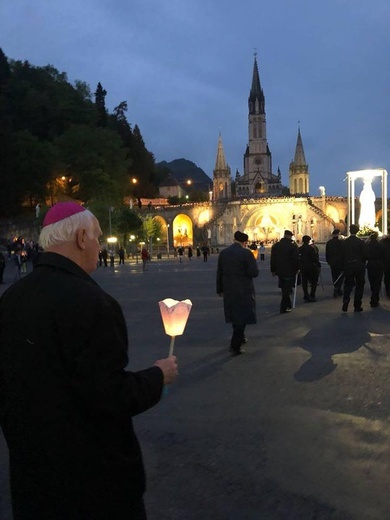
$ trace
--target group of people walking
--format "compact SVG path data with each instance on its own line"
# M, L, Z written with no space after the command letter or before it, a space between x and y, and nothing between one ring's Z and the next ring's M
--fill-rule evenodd
M345 240L339 240L339 230L334 230L332 239L326 243L326 261L330 264L334 290L334 297L343 296L342 311L347 313L353 289L354 289L353 307L355 312L363 312L362 303L366 270L371 292L370 303L371 308L378 307L380 298L381 285L383 279L386 294L390 299L390 237L385 237L379 242L377 232L372 233L366 242L357 236L360 227L353 223L350 227L350 236Z
M346 240L340 238L340 231L336 228L332 233L332 238L326 243L325 258L330 267L333 284L333 298L342 297L342 311L347 313L353 289L353 305L355 313L363 311L362 304L366 268L371 291L370 306L376 308L379 304L381 286L383 278L387 297L390 297L390 237L385 237L379 242L377 233L372 233L367 241L356 236L360 228L354 224L349 227L350 235ZM256 305L253 279L259 275L258 265L248 243L248 235L238 231L234 235L234 243L219 254L217 272L216 289L219 296L223 297L225 321L232 324L233 331L230 346L231 353L235 356L244 353L243 345L246 343L245 330L246 325L256 323ZM290 313L295 305L297 285L302 285L304 303L316 303L316 291L320 281L322 285L319 251L309 235L303 235L301 247L294 241L292 231L285 230L283 238L272 246L270 258L270 267L272 275L278 278L278 286L281 290L280 314Z
M355 313L363 311L362 304L366 269L371 292L370 307L378 307L382 281L383 277L386 294L390 299L390 236L378 241L378 233L373 232L366 242L358 237L359 225L353 224L349 227L350 235L346 240L340 239L340 230L336 229L332 232L332 238L326 243L325 252L325 258L330 267L333 284L333 294L334 298L342 297L342 311L347 313L353 290L353 305ZM301 238L303 243L300 247L294 242L291 231L286 230L282 239L271 248L271 273L278 278L282 294L280 313L286 313L292 311L291 295L294 287L301 282L304 302L316 302L316 292L321 274L321 266L318 249L307 234Z

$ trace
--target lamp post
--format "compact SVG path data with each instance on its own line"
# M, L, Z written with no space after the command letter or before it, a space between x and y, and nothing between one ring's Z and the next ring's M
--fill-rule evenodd
M168 222L166 226L167 228L167 257L169 258L170 245L169 244L169 229L170 225Z
M112 235L112 229L111 214L114 209L113 207L109 207L108 209L109 213L109 232L111 238Z

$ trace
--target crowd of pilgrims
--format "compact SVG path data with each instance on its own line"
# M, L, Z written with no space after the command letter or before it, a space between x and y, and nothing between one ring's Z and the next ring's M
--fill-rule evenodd
M371 292L370 303L371 307L378 307L382 285L383 281L386 297L390 298L390 235L379 238L378 233L374 232L366 239L362 239L356 236L359 229L357 225L350 225L350 236L346 239L342 237L339 230L335 229L332 234L332 238L326 243L325 258L330 267L334 289L333 294L334 298L342 297L342 310L347 311L353 289L355 290L354 297L354 312L359 312L363 310L361 304L365 282L366 271ZM297 254L296 267L293 259L284 258L284 262L290 262L290 269L295 272L296 280L302 287L304 301L311 303L316 301L316 289L320 281L321 265L319 255L319 250L310 236L306 235L302 237L302 245L296 244ZM35 263L42 251L38 244L32 240L26 240L21 237L13 237L6 245L7 253L0 251L0 283L3 283L3 275L6 264L6 257L15 265L15 279L19 278L21 274L27 272L27 262ZM119 256L119 263L124 263L125 253L122 247L116 252L102 248L99 255L99 265L114 264L114 256ZM253 241L249 247L260 260L264 261L265 243ZM203 256L206 262L209 254L213 252L207 244L195 247L195 256ZM179 247L174 249L174 256L182 257L184 253L184 247ZM192 248L188 246L188 254L189 260L193 255ZM276 244L271 242L272 248L271 252Z

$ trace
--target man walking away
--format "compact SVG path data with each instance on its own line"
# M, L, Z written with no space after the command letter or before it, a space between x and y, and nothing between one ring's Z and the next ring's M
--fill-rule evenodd
M359 230L359 226L353 223L350 227L350 235L344 242L344 269L345 276L343 300L342 311L347 313L351 292L355 286L354 301L354 312L359 312L363 311L362 304L362 300L365 282L365 273L366 251L364 240L359 239L356 235Z
M332 279L334 286L334 290L333 294L334 298L336 298L343 295L342 286L344 280L343 267L343 260L344 256L343 251L343 240L339 239L340 230L335 228L332 234L332 238L326 243L325 254L326 261L329 265L331 269L331 273Z
M378 233L374 231L370 236L366 244L367 270L368 279L370 284L371 294L370 304L372 308L379 306L380 292L384 269L385 251L383 244L378 241Z
M292 231L286 230L282 239L271 247L271 272L273 276L278 276L279 282L279 287L282 291L282 297L280 305L280 313L287 313L292 311L292 305L290 296L299 268L299 254L297 245L292 239Z
M386 295L390 300L390 236L384 236L381 242L383 244L384 250L384 283Z
M257 320L256 317L256 310L255 291L253 282L253 278L257 277L259 272L257 263L251 251L246 248L248 239L248 235L237 230L234 235L234 243L226 249L222 250L218 257L218 261L216 285L217 294L223 297L225 319L226 323L232 323L233 332L230 345L230 349L234 357L245 352L241 346L246 342L245 333L245 328L247 324L255 324Z
M316 302L316 292L321 266L319 259L318 250L311 246L310 243L311 237L307 235L302 236L303 245L299 249L300 269L302 280L302 286L305 302ZM310 284L310 293L309 295L308 288Z

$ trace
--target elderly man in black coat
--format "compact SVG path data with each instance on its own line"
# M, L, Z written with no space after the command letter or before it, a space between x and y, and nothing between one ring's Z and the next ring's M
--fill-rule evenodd
M271 258L270 265L272 276L278 276L279 284L278 284L282 291L282 296L280 306L280 314L291 312L292 306L290 295L299 269L299 254L297 245L292 239L292 232L288 230L285 230L283 238L272 247L271 252Z
M46 215L40 237L44 251L32 273L9 288L0 299L0 422L9 449L11 494L15 520L111 520L146 519L143 499L145 476L140 447L133 428L132 417L154 406L160 399L164 385L172 382L178 373L175 356L156 361L152 367L138 372L126 371L128 340L125 320L118 302L102 290L89 275L97 266L101 230L98 221L88 210L74 203L58 203Z
M242 346L246 341L245 334L245 328L247 324L256 324L256 310L255 291L253 282L253 278L257 277L259 272L257 263L252 252L246 248L248 238L247 234L237 231L234 235L234 243L219 254L218 261L216 288L218 295L223 296L225 321L232 324L233 330L230 347L233 357L244 353Z
M343 271L344 263L343 240L339 239L340 230L335 228L332 234L332 238L326 242L325 256L326 260L329 265L331 269L331 273L334 289L333 296L336 298L343 295L342 286L344 279L344 275Z
M344 271L345 277L343 299L342 311L347 312L351 294L353 289L355 288L354 299L354 312L359 312L363 311L362 304L362 300L365 282L365 267L367 256L365 242L356 236L359 230L359 226L355 224L351 224L349 229L350 231L350 235L344 242L343 253L344 251Z

